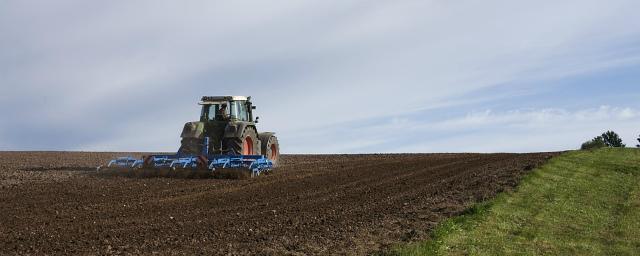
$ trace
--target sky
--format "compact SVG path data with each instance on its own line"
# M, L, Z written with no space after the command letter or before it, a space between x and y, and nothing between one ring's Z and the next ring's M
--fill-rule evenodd
M276 131L283 153L513 152L558 151L578 148L581 143L611 129L619 133L628 146L635 146L640 130L640 3L636 0L534 0L381 1L337 0L309 1L287 0L257 1L168 1L160 0L120 1L62 0L54 1L0 0L0 150L164 151L177 151L183 123L199 119L199 98L204 95L252 95L260 120L258 131Z

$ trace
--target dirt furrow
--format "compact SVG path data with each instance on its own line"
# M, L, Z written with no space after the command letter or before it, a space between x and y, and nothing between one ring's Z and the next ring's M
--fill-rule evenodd
M81 253L116 254L120 253L203 254L321 255L332 254L361 255L380 250L397 243L426 238L429 230L444 218L460 213L470 204L492 197L497 193L515 186L522 175L544 162L557 153L509 154L403 154L381 155L288 155L283 157L282 167L271 175L246 180L146 178L105 177L94 174L93 168L120 153L45 152L2 152L0 156L0 227L0 254L58 254Z

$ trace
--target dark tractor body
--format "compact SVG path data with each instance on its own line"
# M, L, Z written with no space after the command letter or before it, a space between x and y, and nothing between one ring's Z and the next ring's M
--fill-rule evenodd
M255 108L250 101L251 97L239 96L204 96L199 104L202 105L202 109L199 121L189 122L185 124L181 136L181 146L177 154L192 155L197 155L201 153L205 143L205 137L208 137L208 153L214 155L264 155L276 165L277 165L279 157L279 146L277 138L273 132L267 132L259 133L256 127L257 119L252 112Z

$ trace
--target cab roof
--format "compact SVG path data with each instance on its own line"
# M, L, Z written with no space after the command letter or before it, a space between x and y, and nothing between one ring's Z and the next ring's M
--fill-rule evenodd
M251 96L203 96L200 103L198 104L204 104L220 102L227 101L246 101L250 100Z

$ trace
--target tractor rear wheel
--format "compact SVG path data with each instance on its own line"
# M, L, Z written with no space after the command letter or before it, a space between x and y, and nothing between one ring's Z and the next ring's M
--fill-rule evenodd
M264 133L259 135L259 136L261 143L262 154L273 162L274 167L277 167L279 160L280 153L279 148L279 144L276 136L271 133Z
M237 155L260 155L260 148L258 148L258 137L256 132L253 127L247 127L243 132L241 137L237 138L224 138L224 144L228 154Z

